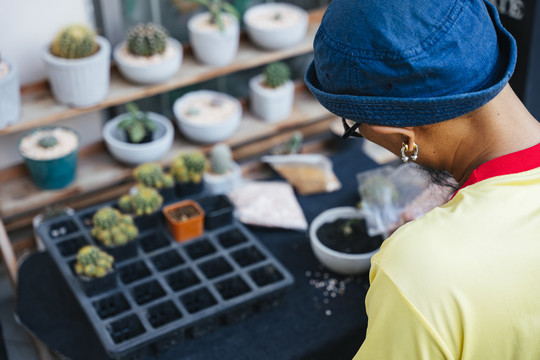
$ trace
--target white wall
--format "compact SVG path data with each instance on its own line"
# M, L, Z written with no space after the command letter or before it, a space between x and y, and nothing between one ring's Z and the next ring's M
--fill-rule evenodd
M21 85L37 82L46 79L45 69L41 59L41 54L43 50L50 42L58 30L66 25L74 23L85 23L93 26L91 0L0 0L0 53L18 65ZM82 135L82 145L92 143L101 139L100 131L102 123L101 113L96 112L57 123L76 129ZM0 169L22 162L16 148L17 141L24 133L15 133L7 135L0 136Z

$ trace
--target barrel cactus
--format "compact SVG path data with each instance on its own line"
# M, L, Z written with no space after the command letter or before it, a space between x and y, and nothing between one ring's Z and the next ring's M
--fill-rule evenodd
M96 212L93 217L94 226L91 231L91 235L108 247L124 245L133 240L138 236L138 229L134 224L131 216L120 213L120 211L111 207L104 207Z
M211 150L209 155L209 159L210 169L212 173L217 174L224 174L229 171L232 167L233 162L231 149L227 144L221 143L214 146Z
M132 195L124 195L119 200L118 205L123 212L133 213L138 216L152 214L159 210L163 202L163 198L156 189L139 185L136 190L136 193Z
M173 161L171 168L171 173L176 180L182 183L192 182L193 183L200 183L202 180L202 174L206 171L207 163L206 156L200 151L194 151L178 155Z
M162 54L166 49L168 37L168 33L162 26L151 23L146 24L138 24L129 31L126 37L128 51L135 56L152 56L158 54Z
M114 260L112 256L101 250L97 247L92 245L87 245L80 249L77 254L77 261L75 265L75 270L78 275L91 278L99 278L103 277L112 271Z
M157 163L150 162L142 164L136 167L133 172L134 177L137 182L145 186L159 189L166 188L170 188L174 186L174 180L171 174L165 173L161 165Z
M58 139L54 136L44 136L38 142L40 147L45 148L51 148L57 145L58 143Z
M263 71L263 78L264 76L263 84L271 88L276 88L281 86L287 82L290 78L290 68L285 63L281 62L275 62L266 66Z
M50 50L52 54L58 57L69 59L76 59L88 57L98 51L98 45L96 41L96 34L91 28L85 25L76 24L65 27L57 33L50 47Z

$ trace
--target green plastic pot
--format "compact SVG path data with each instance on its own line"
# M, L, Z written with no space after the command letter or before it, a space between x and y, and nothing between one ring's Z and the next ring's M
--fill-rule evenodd
M75 178L77 165L78 150L80 146L80 135L73 129L66 127L60 127L74 133L78 139L78 146L71 152L62 157L46 160L38 160L26 157L20 150L20 145L23 138L37 131L49 130L57 127L44 127L37 128L25 134L19 141L17 146L20 153L24 160L32 180L36 186L42 189L61 189L72 183Z

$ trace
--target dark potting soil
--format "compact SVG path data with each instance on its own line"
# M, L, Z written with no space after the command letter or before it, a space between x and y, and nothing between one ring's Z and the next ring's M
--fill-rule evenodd
M191 205L187 205L182 207L174 209L168 212L171 217L176 221L182 221L197 215L199 215L199 214L198 210L193 206Z
M366 224L364 219L338 219L333 222L323 224L317 231L317 235L320 241L326 246L334 250L345 253L356 254L364 253L373 251L380 247L383 240L382 235L371 237L367 234Z

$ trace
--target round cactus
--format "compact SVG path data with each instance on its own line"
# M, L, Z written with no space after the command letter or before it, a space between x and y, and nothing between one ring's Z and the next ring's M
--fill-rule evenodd
M263 71L264 79L264 84L271 88L276 88L283 85L286 81L290 79L290 69L285 63L281 62L276 62L270 64L265 67Z
M94 226L91 231L91 235L95 238L100 241L106 246L116 246L123 245L134 239L138 236L138 229L134 224L131 216L122 214L117 210L111 207L105 207L96 212L93 218Z
M39 146L43 148L50 148L56 146L58 143L58 141L56 137L52 136L43 136L39 141Z
M122 212L127 213L132 213L133 211L132 200L132 196L128 194L121 196L118 201L118 206Z
M207 163L204 153L197 151L193 151L191 152L182 154L177 156L173 161L171 168L171 172L176 180L182 183L192 182L193 183L200 183L202 180L202 176L206 169Z
M75 265L75 270L77 274L92 278L100 278L108 274L112 269L114 261L113 257L95 246L87 245L80 249L77 254L77 261Z
M232 167L232 162L233 162L231 149L227 144L222 143L216 145L211 149L209 159L210 167L211 171L215 174L223 174L229 171Z
M87 57L98 51L98 45L96 42L96 34L92 29L85 25L69 25L57 33L53 41L50 48L52 54L58 57L69 59L75 59Z
M152 23L145 24L139 24L131 29L128 33L126 39L129 52L136 56L152 56L156 54L160 54L164 52L167 45L168 33L163 27Z
M134 177L136 181L147 187L151 187L159 189L164 188L169 188L173 186L174 182L171 176L164 173L162 166L157 163L145 163L136 167L133 172Z
M142 215L149 215L159 210L159 209L163 202L162 196L153 188L139 186L136 194L132 196L132 207L135 214L139 216Z
M178 182L185 183L189 182L189 176L188 171L183 158L182 156L178 156L173 159L173 161L171 167L171 173L173 176Z

